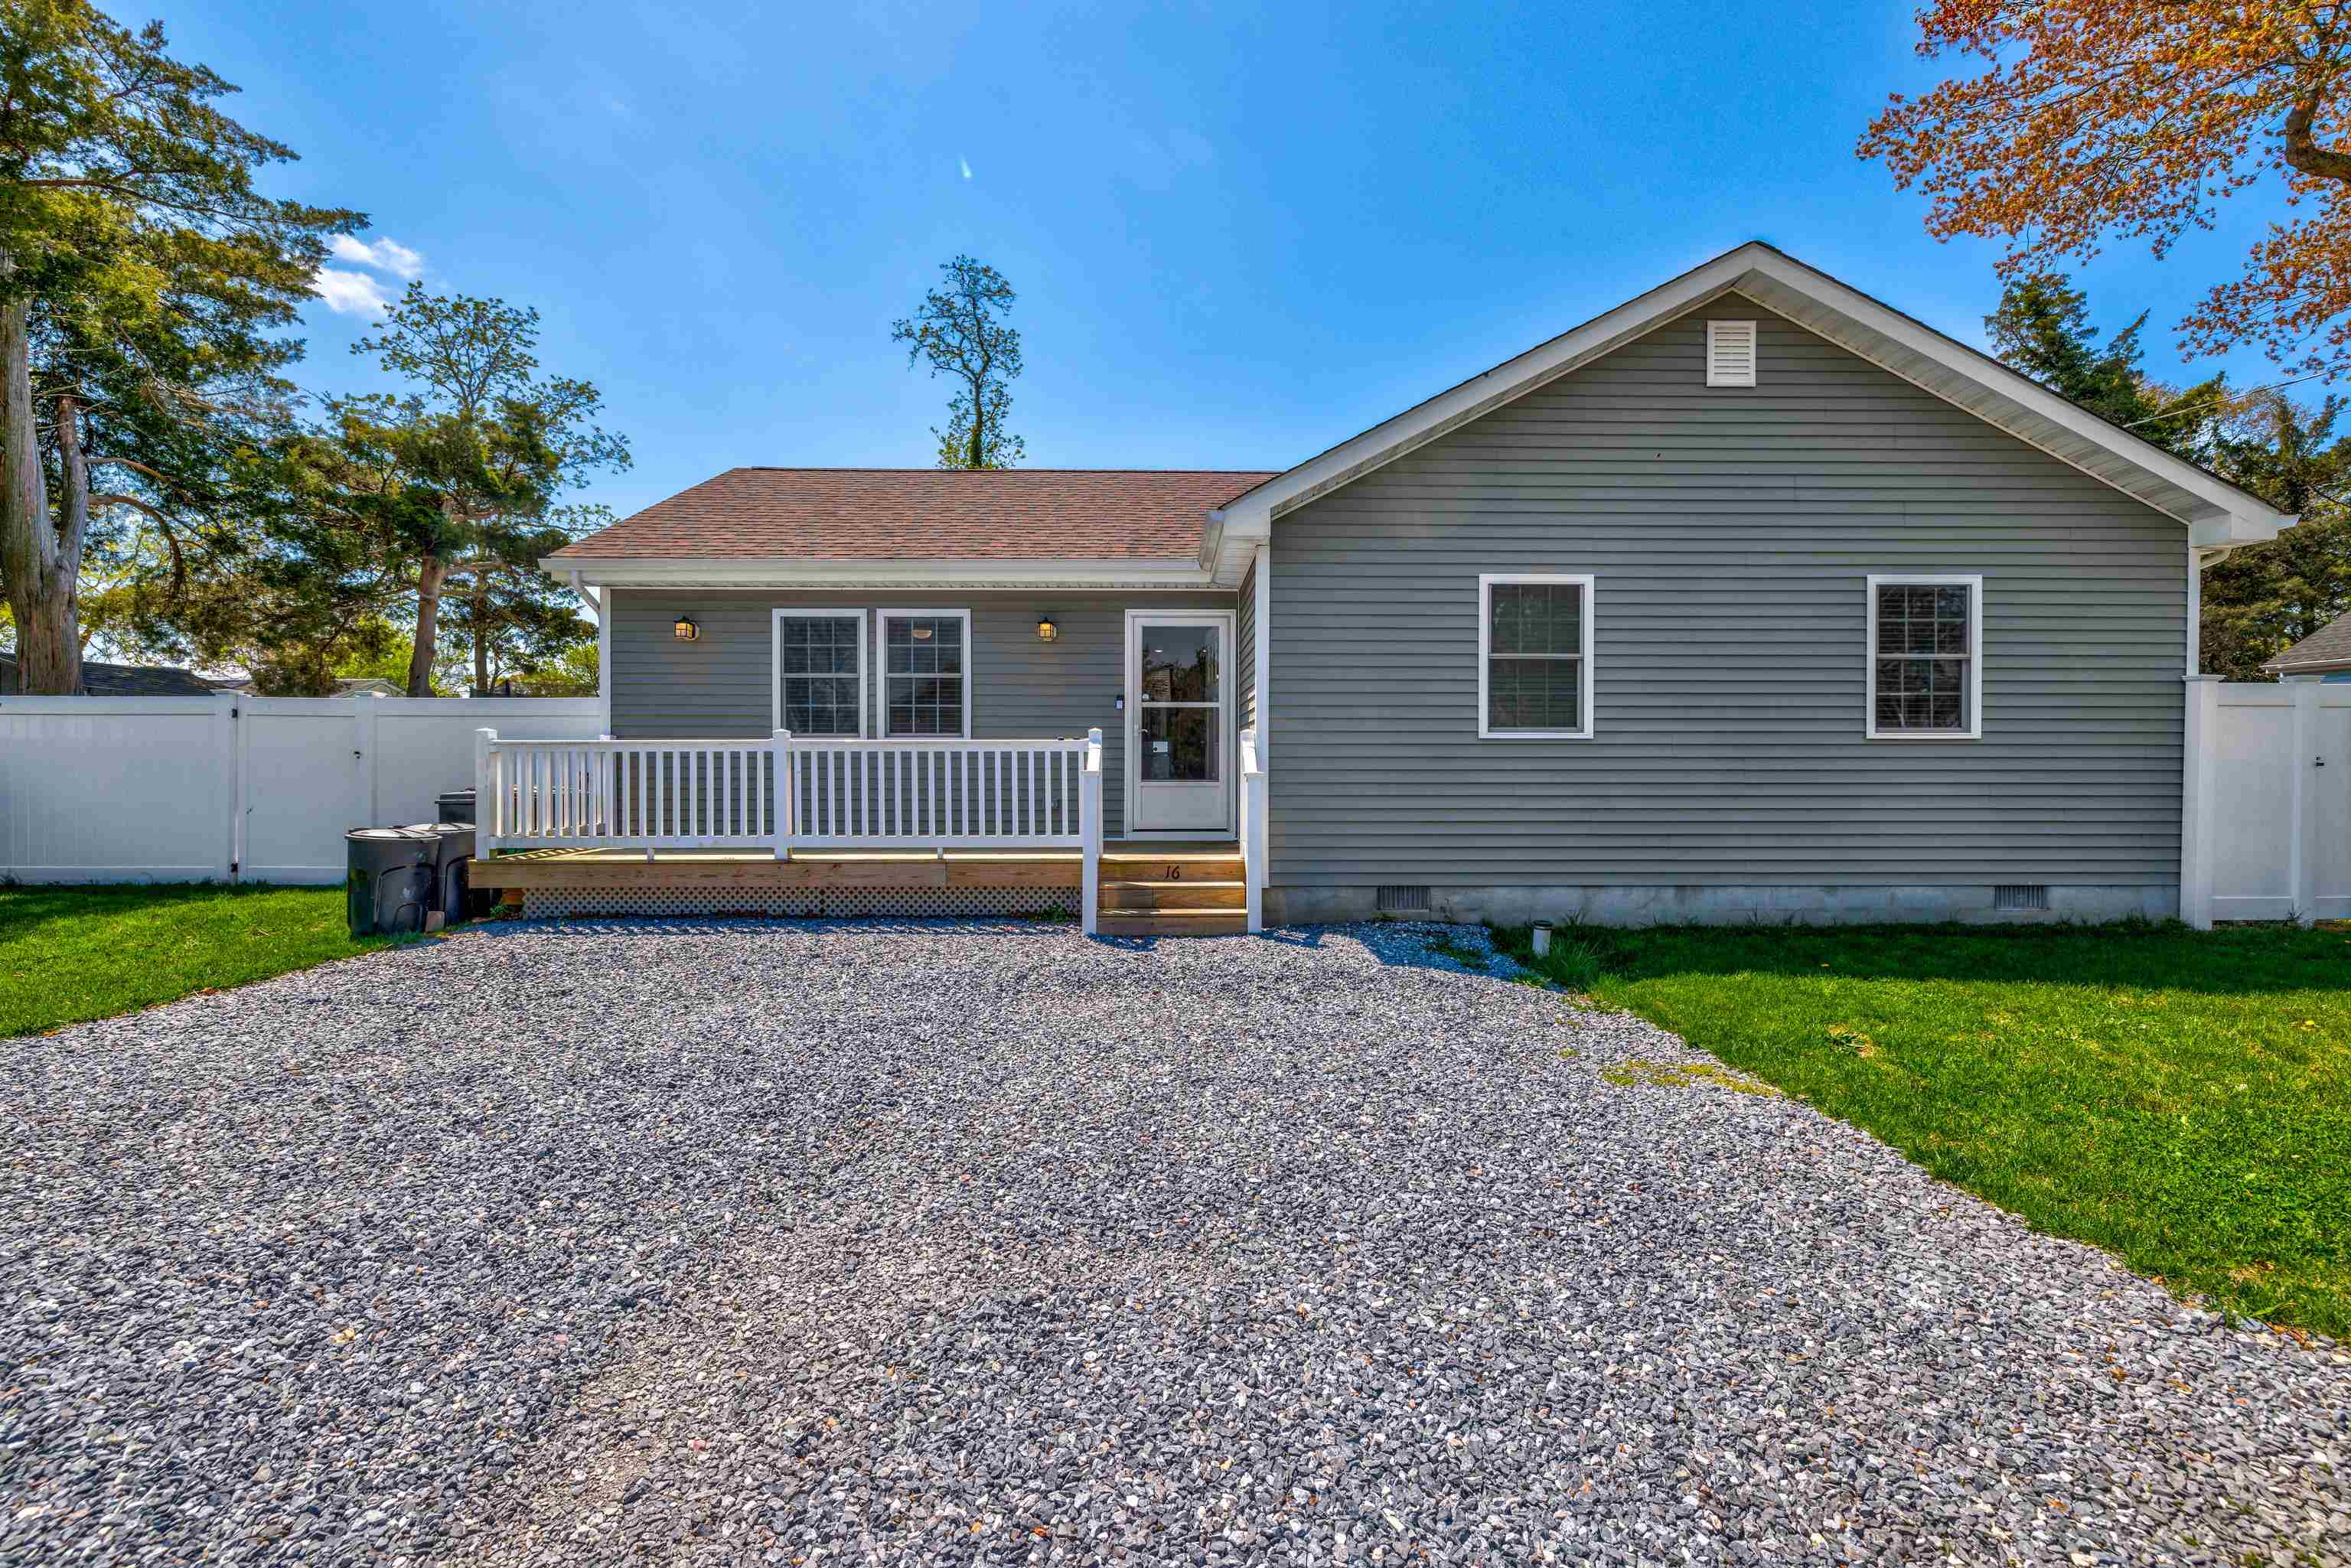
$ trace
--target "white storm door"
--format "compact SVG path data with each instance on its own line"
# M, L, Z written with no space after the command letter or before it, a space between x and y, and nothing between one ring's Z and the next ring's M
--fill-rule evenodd
M1233 629L1229 612L1129 612L1126 634L1127 766L1126 828L1130 834L1229 833L1232 830L1231 761L1229 753L1230 654Z

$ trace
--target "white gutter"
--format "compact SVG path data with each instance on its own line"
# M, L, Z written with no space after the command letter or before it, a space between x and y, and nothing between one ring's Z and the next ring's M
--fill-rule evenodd
M654 558L544 558L540 568L578 586L691 588L715 590L890 587L1015 591L1044 588L1191 589L1217 587L1213 573L1194 559L1076 558L1057 559L728 558L691 556Z

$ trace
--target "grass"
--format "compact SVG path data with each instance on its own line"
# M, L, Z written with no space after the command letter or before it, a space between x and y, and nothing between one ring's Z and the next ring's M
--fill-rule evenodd
M33 1033L250 982L381 946L393 938L352 939L347 932L343 888L295 888L261 885L173 884L0 888L0 1037Z
M1671 1029L1730 1065L1875 1134L1938 1176L2021 1215L2041 1230L2096 1244L2179 1291L2244 1316L2351 1341L2351 929L2257 926L2199 935L2177 925L2111 927L1657 928L1635 932L1562 928L1541 971L1554 982ZM1522 927L1494 934L1505 953L1532 962Z

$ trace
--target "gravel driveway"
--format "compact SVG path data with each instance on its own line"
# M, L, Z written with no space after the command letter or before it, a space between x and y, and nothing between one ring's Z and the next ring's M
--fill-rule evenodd
M1653 1028L1424 957L1407 928L1337 928L1138 947L1039 925L605 925L499 927L32 1040L0 1041L10 1121L0 1207L0 1560L14 1563L1321 1563L2339 1562L2351 1537L2351 1357L2226 1328L2080 1247L2036 1237L1848 1128L1755 1087L1622 1064L1708 1061Z

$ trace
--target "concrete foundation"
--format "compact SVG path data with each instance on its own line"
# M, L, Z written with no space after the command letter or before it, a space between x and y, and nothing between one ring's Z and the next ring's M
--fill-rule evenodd
M2132 918L2169 919L2179 915L2177 885L2049 884L2046 910L1995 910L1991 884L1920 885L1438 885L1432 887L1429 912L1397 912L1400 918L1431 918L1462 924L1524 925L1536 920L1606 925L1774 924L1812 925L1957 922L1973 924L2105 923ZM1376 888L1367 886L1269 886L1265 907L1270 923L1313 923L1365 920L1376 917Z

